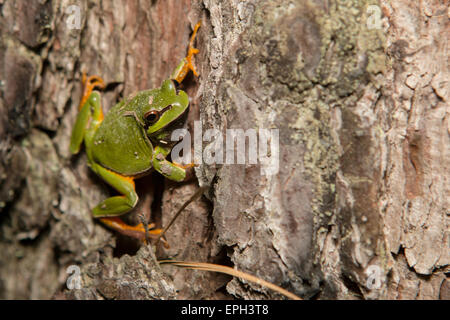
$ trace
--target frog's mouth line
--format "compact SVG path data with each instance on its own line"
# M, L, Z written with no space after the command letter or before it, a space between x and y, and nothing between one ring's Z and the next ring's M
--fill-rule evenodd
M188 105L184 111L174 119L172 120L168 126L165 127L167 128L174 129L177 127L182 127L183 123L187 118L188 112L190 106L188 103ZM172 105L169 105L169 106L163 109L164 110L169 107L170 107L171 109ZM165 128L161 128L161 129L156 132L158 132Z

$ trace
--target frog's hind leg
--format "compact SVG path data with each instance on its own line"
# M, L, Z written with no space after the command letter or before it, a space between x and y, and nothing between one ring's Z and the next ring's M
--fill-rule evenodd
M145 239L146 231L142 223L135 226L131 226L123 222L118 216L126 213L133 209L138 201L138 197L135 189L134 178L123 176L107 169L97 164L93 163L92 168L97 174L115 189L123 195L108 198L97 205L92 211L95 218L99 218L105 225L119 232L128 236L140 239ZM160 233L160 229L153 229L148 231L150 235L156 235Z
M145 228L142 223L135 226L131 226L125 223L118 217L109 217L107 218L100 218L100 221L110 228L119 232L125 235L142 240L146 240L146 232ZM148 224L148 234L150 237L157 238L162 231L162 229L154 228L154 224Z
M114 196L103 201L93 209L93 213L94 217L117 216L128 212L136 205L138 198L135 189L134 179L131 177L126 177L105 168L95 163L91 163L92 169L105 181L122 194L121 196Z

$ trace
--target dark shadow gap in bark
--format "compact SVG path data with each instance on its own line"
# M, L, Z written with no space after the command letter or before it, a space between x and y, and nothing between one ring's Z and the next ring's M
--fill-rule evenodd
M357 298L362 299L364 298L364 296L359 286L358 282L355 281L351 279L351 275L348 275L344 273L341 278L342 278L344 284L349 290L349 291L353 293Z
M106 86L104 90L102 91L107 92L113 92L116 88L118 86L123 83L121 82L108 82L110 83L106 83ZM116 103L120 102L123 98L123 90L121 90L119 94L119 99Z
M0 240L5 240L9 241L9 239L5 239L2 228L6 226L12 227L13 219L11 215L11 211L10 211L14 205L17 199L21 199L20 198L24 189L26 185L26 180L22 177L21 179L20 186L16 189L13 190L14 194L13 198L9 201L5 203L5 205L1 211L0 209L0 232Z
M152 174L152 180L154 184L154 195L153 200L151 205L150 222L155 223L157 227L162 227L162 201L163 195L165 188L165 184L164 182L165 178L158 173L154 172Z
M229 249L228 247L223 246L216 256L213 260L213 263L229 267L234 267L234 265L228 253ZM228 283L233 279L233 277L228 275L216 273L217 278L218 277L224 277L229 278L229 280L225 282L222 286L215 291L215 295L217 299L235 300L234 296L229 293L226 288Z

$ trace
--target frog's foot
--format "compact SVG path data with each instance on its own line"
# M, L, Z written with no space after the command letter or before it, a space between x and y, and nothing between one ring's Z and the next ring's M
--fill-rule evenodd
M80 103L79 107L80 111L81 109L89 97L94 88L98 88L103 89L105 88L105 84L102 78L98 76L95 75L87 77L86 73L84 72L83 71L82 78L82 83L84 87L83 96Z
M158 238L163 229L155 228L154 223L148 224L148 229L141 223L135 226L128 225L124 222L118 217L107 217L103 218L100 218L100 221L110 228L124 235L138 239L142 241L146 240L147 236L150 238Z
M180 63L173 73L171 78L175 80L180 84L184 79L190 70L192 71L195 76L199 76L198 75L192 60L195 54L199 53L198 49L194 48L194 43L196 35L198 30L201 25L201 21L199 21L194 28L193 33L190 39L187 56Z

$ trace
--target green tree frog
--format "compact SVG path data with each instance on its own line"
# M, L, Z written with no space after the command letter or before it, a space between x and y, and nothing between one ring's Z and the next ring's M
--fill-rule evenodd
M190 70L197 76L191 57L200 52L192 46L200 23L198 22L191 37L187 55L180 63L169 78L163 81L160 88L142 91L130 98L119 102L104 116L102 110L100 92L93 89L98 88L103 89L105 85L102 79L96 75L88 77L83 73L84 92L80 103L78 115L72 131L70 146L70 150L72 154L78 153L83 142L86 150L88 165L95 173L121 194L105 199L92 209L93 216L100 219L105 225L123 234L143 240L146 235L146 229L142 223L136 226L127 225L118 217L134 209L138 201L134 180L155 170L167 178L176 181L181 181L185 179L185 167L169 162L166 158L174 144L170 140L171 132L181 126L187 112L189 104L188 95L183 91L177 89L177 85L181 83ZM149 232L155 236L160 233L162 229L153 229Z

